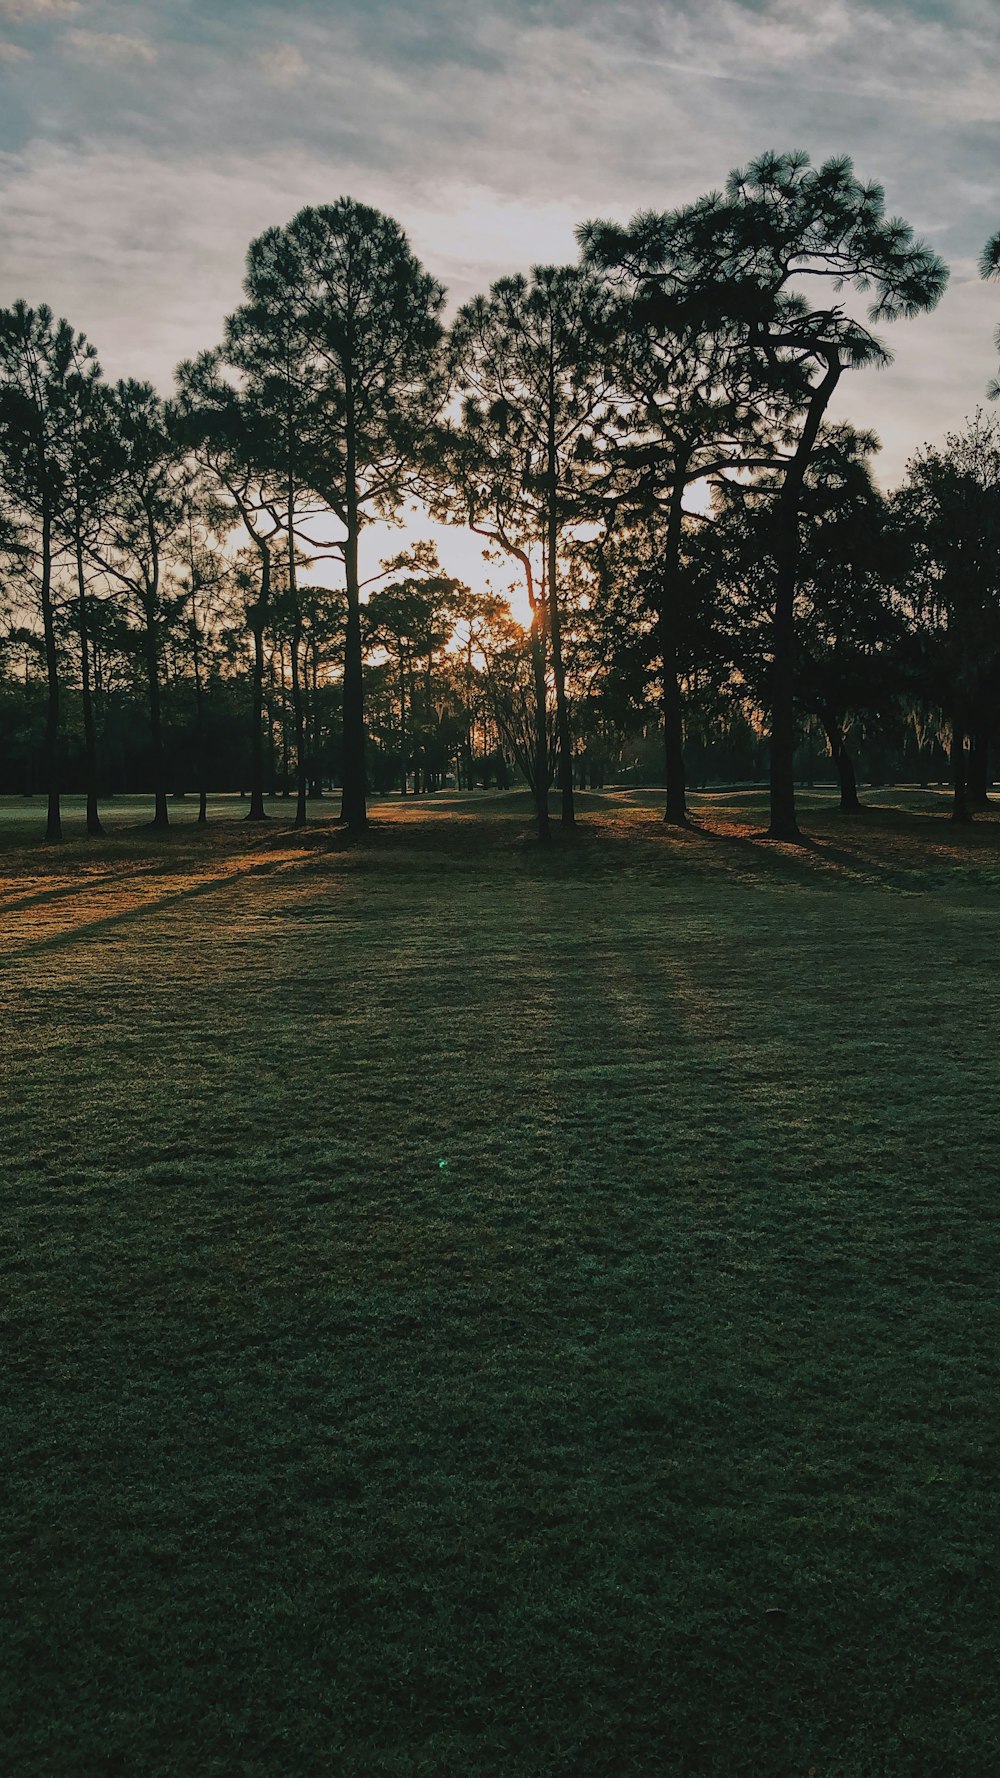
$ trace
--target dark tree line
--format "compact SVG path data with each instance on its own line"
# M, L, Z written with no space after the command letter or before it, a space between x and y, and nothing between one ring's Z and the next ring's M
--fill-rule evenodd
M958 820L987 800L1000 690L1000 436L981 414L941 446L917 452L899 489L883 495L871 471L877 440L829 419L830 399L851 369L890 361L876 328L933 307L945 288L947 269L842 158L817 167L796 154L763 156L717 191L673 212L581 227L579 263L502 279L443 322L444 295L393 220L349 200L307 209L250 244L242 300L217 345L179 367L171 399L138 382L106 383L91 344L44 308L0 311L0 784L47 792L47 837L60 838L60 791L86 790L88 832L100 833L99 795L126 788L152 792L155 825L168 825L170 797L224 787L248 791L248 820L264 821L266 792L295 796L294 822L335 782L346 827L364 830L369 789L430 792L446 784L529 783L544 837L554 781L562 823L574 822L576 789L629 769L665 775L667 822L686 823L688 783L718 761L753 777L767 754L772 837L797 837L794 783L804 750L826 749L846 808L858 806L856 752L877 746L933 777L947 748ZM500 594L476 594L444 574L428 544L395 557L364 585L359 544L366 525L398 519L416 497L438 518L469 527L528 602L526 630ZM984 276L1000 269L1000 236L984 252Z

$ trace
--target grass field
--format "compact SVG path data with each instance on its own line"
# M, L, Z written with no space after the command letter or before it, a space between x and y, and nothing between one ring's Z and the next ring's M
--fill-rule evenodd
M880 792L881 808L843 818L823 792L802 799L808 846L761 844L759 795L699 798L700 832L668 834L652 794L582 795L580 832L539 849L518 795L376 805L371 839L353 846L332 826L253 833L229 818L155 839L124 803L108 840L40 846L41 803L4 802L0 822L4 1061L0 1143L6 1271L2 1400L5 1778L736 1778L992 1778L1000 1768L997 1650L1000 1340L997 1045L1000 819L953 831L940 794Z

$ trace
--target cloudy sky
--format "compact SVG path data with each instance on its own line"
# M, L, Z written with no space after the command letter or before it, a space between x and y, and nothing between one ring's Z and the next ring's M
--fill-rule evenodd
M304 204L348 194L391 211L456 303L508 270L574 257L573 225L584 218L668 207L722 183L728 170L766 148L804 147L814 159L848 151L861 175L884 184L889 209L906 217L951 264L951 286L936 314L886 330L895 366L845 379L838 410L882 436L881 480L891 484L914 446L958 424L976 407L995 368L992 335L1000 314L1000 287L981 284L975 262L985 238L1000 226L1000 36L997 0L410 0L0 0L0 300L46 301L93 338L107 373L149 376L167 391L176 360L218 340L224 314L237 302L246 241Z

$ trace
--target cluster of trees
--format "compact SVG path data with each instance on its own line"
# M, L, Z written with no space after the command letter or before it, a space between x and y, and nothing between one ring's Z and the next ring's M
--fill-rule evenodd
M69 778L87 788L89 832L100 832L98 793L111 787L152 789L156 824L167 825L169 794L217 783L249 786L248 819L263 820L265 789L295 792L297 824L326 783L341 785L341 818L353 832L366 826L368 790L527 780L544 836L554 780L563 822L574 821L574 795L659 731L668 822L685 822L691 754L709 742L746 759L767 739L772 837L796 838L795 748L821 732L849 807L857 797L851 739L879 732L950 750L958 819L986 797L1000 686L1000 436L984 417L910 463L903 486L887 497L872 479L873 438L826 417L843 374L889 358L873 328L932 308L944 291L947 269L842 158L814 168L803 154L769 155L731 176L726 187L674 212L581 227L579 263L502 279L443 323L444 290L420 265L396 222L352 200L307 209L250 244L242 300L217 347L180 366L170 400L138 381L106 383L91 344L44 308L0 311L0 750L0 778L38 760L48 799L48 838L60 837L60 793ZM438 519L469 527L522 584L531 616L524 630L500 595L476 593L442 572L431 546L421 543L362 582L358 544L365 525L395 518L416 498ZM1000 271L1000 236L984 252L984 276Z

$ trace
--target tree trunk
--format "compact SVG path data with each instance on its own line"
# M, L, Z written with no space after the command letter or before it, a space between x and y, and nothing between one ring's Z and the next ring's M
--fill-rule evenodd
M965 730L957 720L953 721L950 751L953 785L953 801L952 820L957 823L970 823L973 819L968 797L966 770L965 741Z
M309 748L309 774L308 795L310 800L322 800L321 763L322 730L319 701L318 669L319 663L318 644L314 634L306 652L306 660L311 662L311 669L307 675L311 697L310 718L308 730L310 739Z
M282 643L280 650L281 696L282 799L287 799L290 793L290 757L287 685L286 681L284 644Z
M347 534L344 546L345 578L347 606L343 683L343 777L340 819L352 833L362 833L367 826L363 665L363 652L358 561L359 518L357 484L357 464L353 382L349 374L345 382L346 408L346 465L345 488Z
M199 802L198 825L205 825L207 821L207 802L204 710L198 630L193 578L192 581L192 659L195 691L196 717L197 774Z
M678 587L683 529L683 498L687 483L687 457L682 455L675 466L675 479L671 494L664 562L664 585L657 614L657 626L661 657L661 705L663 721L666 788L665 823L678 826L687 826L686 787L683 729L683 714L676 640L676 598L670 598Z
M293 828L303 828L307 823L307 774L305 714L301 673L302 619L297 587L294 523L294 490L290 476L287 491L287 561L289 590L292 607L293 628L290 646L292 701L295 733L297 802Z
M858 797L856 776L853 761L846 747L842 727L835 714L829 713L821 718L840 786L840 808L842 812L858 812L862 807Z
M530 641L534 694L534 790L538 836L541 841L548 842L551 833L548 798L549 786L549 764L545 643L545 611L543 601L535 596L529 563L525 562L528 579L528 592L531 611Z
M253 628L252 708L251 717L251 775L250 806L245 820L256 823L268 819L264 806L263 767L264 663L263 632L259 625ZM271 740L273 756L273 733ZM272 779L274 774L272 758Z
M550 395L548 465L547 566L548 611L556 705L556 724L558 743L558 782L561 795L561 821L563 825L575 825L573 780L572 742L566 693L561 631L561 615L559 603L557 549L558 545L557 474L554 435L554 398Z
M799 551L799 504L805 474L824 414L842 370L835 352L827 359L828 370L814 391L796 451L785 473L776 511L776 561L775 598L772 631L770 775L770 838L795 841L801 838L796 815L794 788L794 759L796 732L794 701L794 613Z
M970 738L970 746L967 765L967 795L970 808L986 810L991 807L988 793L989 777L989 732L980 726L973 729Z
M362 643L357 563L357 534L346 546L348 607L346 628L343 685L343 771L341 819L352 832L363 832L367 825L367 803L366 799Z
M274 650L272 646L268 664L268 678L270 695L265 700L264 708L266 720L269 782L271 798L278 796L278 777L277 750L275 733L276 685L274 665ZM261 808L264 815L262 800Z
M424 678L424 784L425 792L433 794L438 789L438 775L434 764L435 752L432 728L435 718L432 689L433 656L429 655L426 660Z
M143 602L146 633L146 662L150 712L151 749L154 795L154 815L153 826L158 829L168 829L169 823L162 730L161 697L154 588L147 586Z
M296 614L290 646L291 683L296 759L296 810L293 822L294 828L303 828L307 823L307 794L305 732L305 723L300 668L300 627Z
M42 508L41 547L41 602L47 677L47 699L44 738L44 763L47 798L46 841L60 841L62 837L60 802L58 753L60 712L60 692L57 648L51 592L52 566L51 521L47 497Z
M260 594L252 627L253 647L251 734L251 786L250 805L246 819L251 822L260 822L268 819L264 806L263 771L264 664L263 636L270 591L270 552L258 540L258 547L261 551L261 573Z
M681 693L675 655L670 648L663 664L662 707L664 727L666 786L665 823L682 827L687 826L686 781L683 741L683 717Z
M400 732L400 793L402 798L406 798L408 791L407 778L406 690L404 655L401 645L399 659L399 710Z
M86 824L88 836L100 837L103 832L98 810L96 736L91 681L87 594L82 542L78 530L76 540L76 556L80 645L82 703L85 755L86 795L87 803Z

